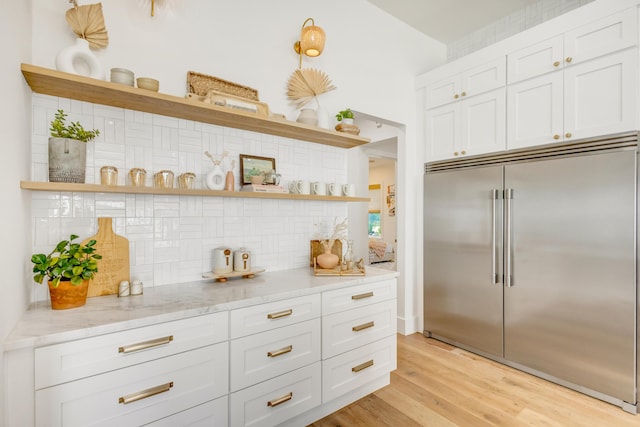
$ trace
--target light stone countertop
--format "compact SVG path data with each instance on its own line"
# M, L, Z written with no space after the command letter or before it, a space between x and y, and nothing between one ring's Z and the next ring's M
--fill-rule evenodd
M131 329L190 317L306 295L398 277L398 272L366 266L366 276L314 276L311 268L304 268L263 273L251 279L230 279L227 283L216 282L212 279L146 288L143 295L119 298L115 295L88 298L85 306L66 310L51 310L49 301L35 302L23 315L4 343L4 352L32 347L37 347Z

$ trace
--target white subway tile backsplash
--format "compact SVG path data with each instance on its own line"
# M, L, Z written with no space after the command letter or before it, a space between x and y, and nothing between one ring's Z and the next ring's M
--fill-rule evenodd
M274 270L308 266L309 241L314 231L314 223L322 219L333 222L334 217L347 216L346 203L337 202L219 197L94 193L32 192L33 250L47 253L61 240L78 233L82 240L97 233L97 217L113 217L114 232L127 238L130 243L131 279L141 279L147 287L200 279L203 272L212 271L212 251L218 247L245 248L252 252L252 265ZM85 128L98 128L102 135L87 146L87 183L100 183L100 166L115 165L119 171L118 185L130 185L128 175L130 168L139 167L147 170L147 186L153 186L153 173L163 169L173 170L175 177L187 171L196 173L196 188L205 188L205 175L215 166L203 152L208 151L218 158L226 150L229 157L222 162L224 171L230 170L233 159L236 190L240 190L239 155L244 154L275 158L277 171L282 174L281 185L286 186L288 181L297 179L346 183L347 169L346 150L280 137L60 98L33 94L32 167L31 176L38 181L48 181L48 127L56 110L62 107L72 120L80 120ZM33 299L47 299L46 287L34 286Z

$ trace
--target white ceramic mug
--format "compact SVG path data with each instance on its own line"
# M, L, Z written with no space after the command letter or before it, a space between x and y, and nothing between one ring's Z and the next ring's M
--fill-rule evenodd
M313 182L311 187L312 189L312 193L316 195L326 195L326 184L322 182Z
M329 189L329 194L332 196L340 196L342 193L342 187L340 184L336 183L331 183L328 185Z
M296 187L298 194L310 194L310 185L309 181L305 180L300 180L296 182Z
M293 194L297 194L298 193L297 188L297 181L293 180L295 181L290 181L288 185L289 193Z
M353 184L344 184L342 187L342 194L347 197L354 197L355 195L355 185Z

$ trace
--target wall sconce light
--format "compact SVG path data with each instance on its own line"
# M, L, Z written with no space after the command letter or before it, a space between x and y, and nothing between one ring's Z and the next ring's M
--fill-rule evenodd
M294 45L294 49L300 56L300 69L302 65L302 56L303 54L310 57L316 57L320 55L324 48L326 36L323 29L315 25L313 18L309 18L303 23L299 40ZM311 26L306 26L310 22Z

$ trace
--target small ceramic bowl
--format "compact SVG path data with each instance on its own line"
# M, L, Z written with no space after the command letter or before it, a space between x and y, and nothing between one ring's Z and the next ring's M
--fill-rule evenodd
M154 91L158 92L159 88L159 82L158 80L146 77L139 77L141 78L137 78L137 84L138 88Z
M122 84L129 86L134 86L134 73L128 69L120 68L111 68L111 74L110 78L111 82Z

